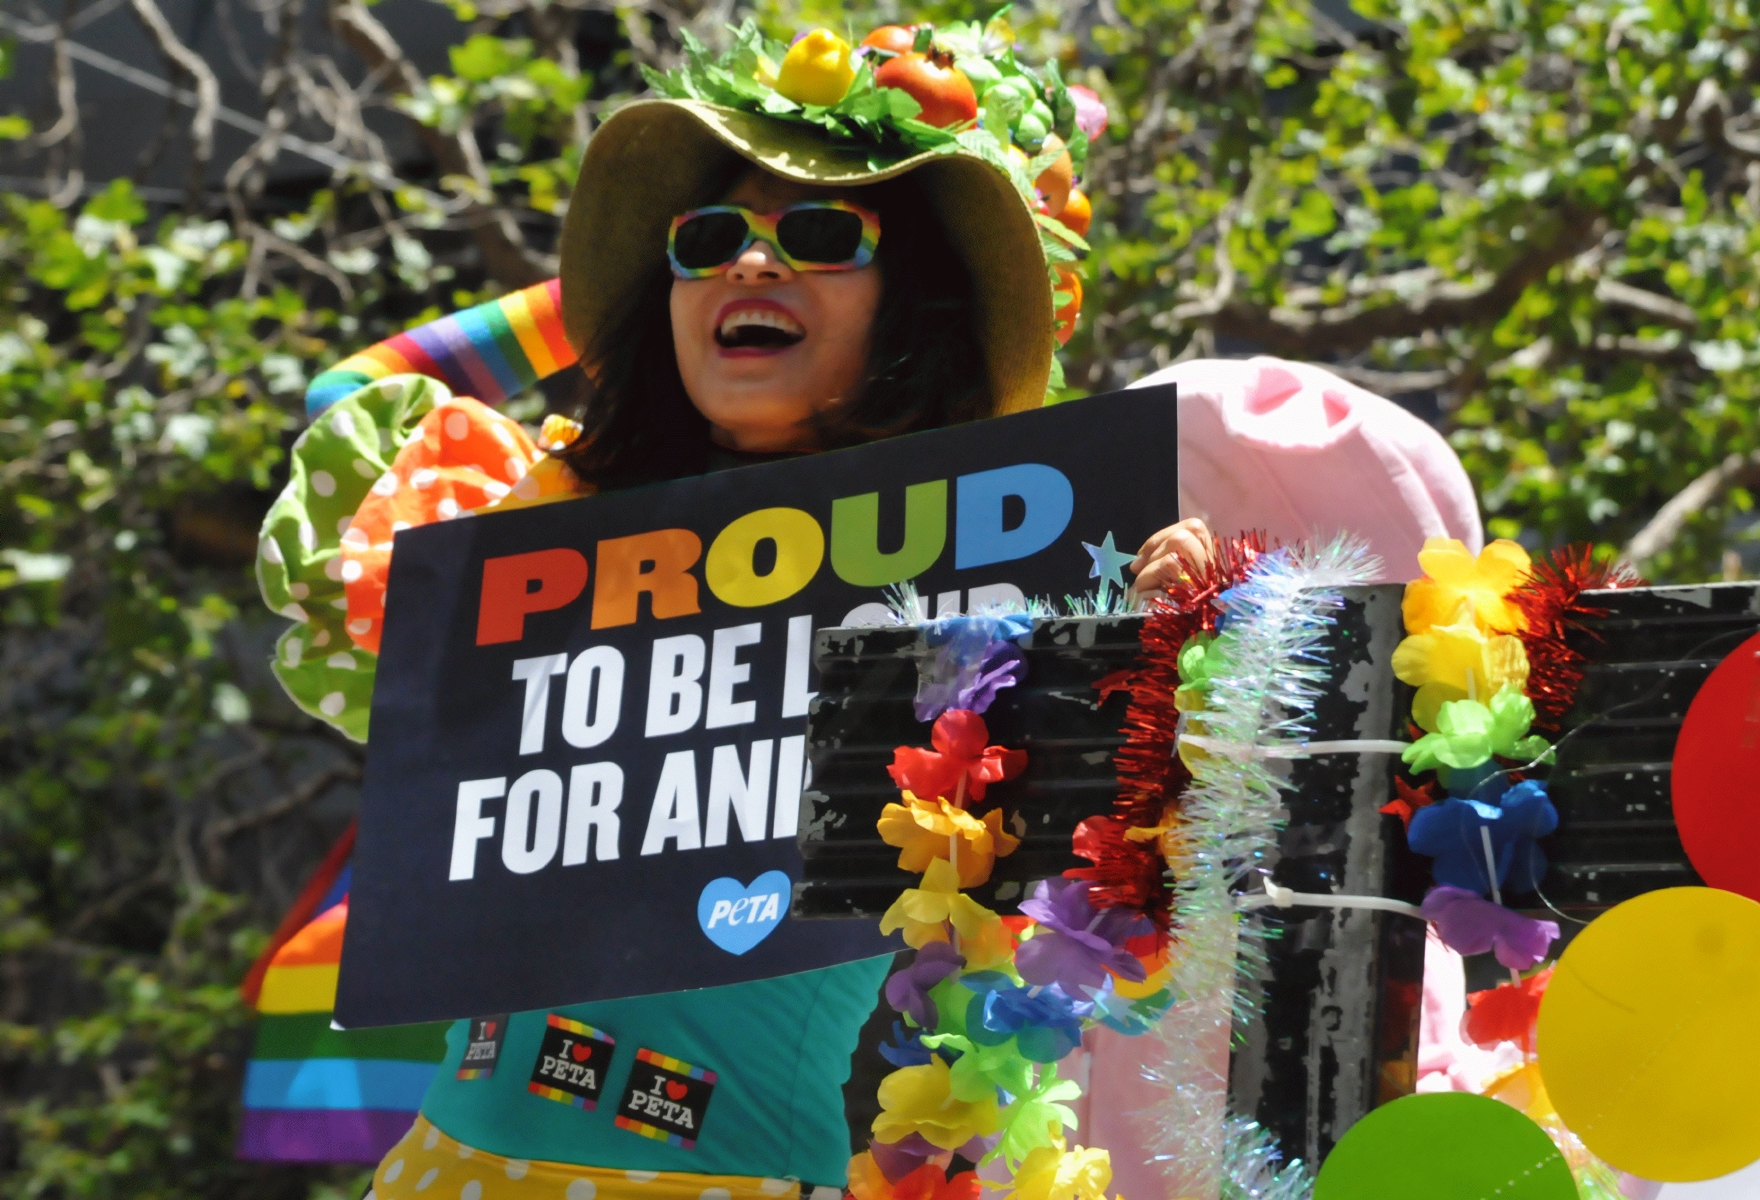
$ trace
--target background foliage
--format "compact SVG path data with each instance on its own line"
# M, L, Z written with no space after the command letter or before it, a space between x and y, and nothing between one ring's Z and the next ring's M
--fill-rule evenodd
M129 4L192 102L158 153L184 154L193 184L185 204L147 206L126 179L94 189L81 158L77 78L63 50L73 10L6 9L58 51L38 108L0 118L0 132L43 186L0 202L0 1197L358 1196L358 1171L251 1167L229 1158L249 1018L233 991L246 965L350 810L360 756L281 702L262 667L276 622L259 609L249 571L256 522L281 481L306 379L344 353L436 311L554 274L555 231L584 142L607 109L640 86L637 65L670 66L686 27L708 40L748 10L783 38L812 21L862 31L902 11L890 3L850 10L813 0L609 4L603 0L455 0L465 30L443 75L423 77L373 10L353 0L323 2L323 22L303 21L301 0L219 1L238 22L260 22L273 49L253 65L268 116L262 136L232 162L213 162L214 69L182 44L153 0ZM1069 380L1082 390L1107 390L1182 356L1268 352L1319 361L1442 422L1476 478L1492 531L1539 546L1581 539L1632 552L1656 578L1695 579L1737 570L1760 448L1756 432L1760 146L1754 0L1359 0L1356 12L1286 0L1075 0L1016 7L1020 36L1108 97L1116 119L1089 164L1096 215L1084 327L1071 347ZM265 173L301 137L337 168L289 201ZM403 161L387 152L386 123L409 122L423 153ZM970 4L934 3L912 16L985 16Z

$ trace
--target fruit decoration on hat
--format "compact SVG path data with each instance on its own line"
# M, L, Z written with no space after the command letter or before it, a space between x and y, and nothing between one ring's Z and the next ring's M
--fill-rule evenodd
M732 31L733 46L718 56L686 32L684 64L664 73L644 68L648 83L659 96L710 103L815 127L839 140L872 147L876 157L932 152L969 154L986 160L1009 176L1035 215L1054 293L1055 337L1060 346L1073 334L1084 294L1076 264L1092 219L1092 205L1078 183L1092 142L1107 128L1107 108L1093 89L1065 83L1054 60L1037 69L1020 60L1005 7L987 21L881 26L853 45L829 28L801 32L788 47L765 38L752 19Z

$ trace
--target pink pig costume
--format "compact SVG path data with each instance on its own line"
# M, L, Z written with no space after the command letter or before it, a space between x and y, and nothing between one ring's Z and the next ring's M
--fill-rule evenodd
M1342 531L1361 536L1382 560L1381 582L1402 583L1421 574L1416 557L1427 537L1457 538L1476 554L1484 541L1475 494L1459 459L1437 431L1402 408L1320 367L1265 356L1244 360L1192 360L1155 373L1133 385L1178 384L1180 516L1203 518L1217 534L1257 528L1282 541L1327 539ZM1086 1064L1070 1063L1078 1079L1085 1064L1089 1083L1077 1142L1110 1150L1116 1191L1132 1200L1209 1200L1217 1195L1218 1180L1182 1176L1155 1163L1154 1110L1167 1106L1166 1086L1145 1080L1142 1067L1166 1037L1200 1039L1213 1047L1214 1076L1198 1083L1213 1097L1212 1113L1220 1123L1226 1094L1229 1028L1225 1019L1181 1005L1169 1012L1162 1030L1131 1039L1101 1027L1087 1036ZM1444 978L1461 987L1458 957ZM1429 953L1453 954L1438 944Z

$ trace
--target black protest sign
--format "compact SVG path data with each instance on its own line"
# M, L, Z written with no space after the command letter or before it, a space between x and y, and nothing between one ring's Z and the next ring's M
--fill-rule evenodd
M928 617L1089 591L1099 569L1113 577L1147 535L1177 519L1175 404L1171 386L1098 397L1024 414L595 497L419 527L397 535L375 696L336 1017L350 1027L515 1011L749 981L881 954L896 947L868 921L790 919L790 889L802 870L796 845L814 629L881 619L886 585L914 580Z

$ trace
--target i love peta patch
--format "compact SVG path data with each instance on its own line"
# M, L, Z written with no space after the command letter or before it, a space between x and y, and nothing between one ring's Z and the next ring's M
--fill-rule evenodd
M589 1111L596 1109L615 1044L613 1037L588 1025L552 1013L547 1016L547 1027L528 1087L532 1094Z
M708 1103L718 1078L714 1072L644 1048L639 1051L614 1122L618 1128L686 1149L693 1149L700 1134Z
M786 917L792 889L792 879L785 871L771 870L759 875L749 887L730 877L716 878L703 889L698 902L698 921L705 935L719 948L735 955L743 955L770 935Z
M499 1014L494 1016L474 1018L470 1021L468 1042L456 1076L459 1081L492 1077L507 1033L509 1014Z

